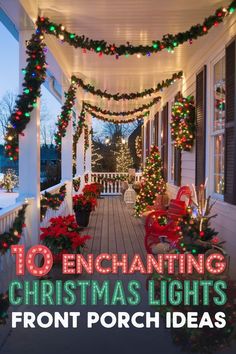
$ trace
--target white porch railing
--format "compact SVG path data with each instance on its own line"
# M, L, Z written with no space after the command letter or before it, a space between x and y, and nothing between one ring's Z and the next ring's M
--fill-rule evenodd
M15 258L11 254L9 249L4 255L0 255L0 293L5 292L8 287L10 281L15 278ZM23 206L24 202L19 202L11 206L0 211L0 234L5 232L9 230L12 226L16 217L17 217L18 212ZM21 238L19 244L24 244L26 248L32 247L32 239L31 237L26 226L23 230ZM27 217L30 212L30 199L26 211L26 218L25 222L27 226Z
M122 182L128 179L128 173L104 172L92 172L91 175L91 182L97 182L101 184L102 184L102 195L121 195L122 193ZM135 182L139 182L141 178L141 173L136 173L135 176Z
M46 213L40 225L42 227L47 227L49 224L49 220L54 217L61 216L65 216L69 214L70 212L69 210L67 198L69 197L67 194L64 200L60 206L58 210L53 210L49 208ZM64 185L66 185L66 182L62 182L49 188L45 190L41 191L41 196L46 192L53 194L59 193L60 188Z

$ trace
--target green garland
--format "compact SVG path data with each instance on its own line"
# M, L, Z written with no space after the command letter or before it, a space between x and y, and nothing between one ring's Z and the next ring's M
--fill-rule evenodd
M156 97L150 102L132 110L128 111L113 112L111 111L102 109L87 102L84 102L85 109L88 109L96 113L100 113L104 115L112 116L116 116L116 117L120 116L122 117L135 114L136 113L142 112L149 109L161 100L161 97L159 96L157 97Z
M57 131L54 136L56 145L56 146L60 151L62 137L65 137L67 128L70 120L71 119L72 109L74 105L76 96L76 87L72 82L71 84L68 91L64 94L66 99L64 105L62 106L62 110L60 115L58 118L58 122L56 123L57 127Z
M93 51L100 56L104 54L114 56L118 59L119 57L124 55L127 56L137 54L138 56L142 55L149 56L153 53L159 52L165 49L170 52L172 51L180 45L186 42L192 43L192 41L197 39L202 36L206 35L212 27L216 26L222 22L226 17L234 12L236 7L236 0L233 0L227 8L219 7L213 15L209 16L200 24L193 25L189 30L175 34L165 34L161 40L153 40L151 44L145 46L143 45L134 45L128 42L118 46L113 43L109 44L104 40L94 40L89 38L84 35L79 36L73 33L68 32L63 25L55 23L44 17L39 17L37 21L37 25L39 29L58 38L63 41L68 43L76 48L83 48L85 53L86 50Z
M105 117L94 112L92 110L86 109L87 112L91 114L93 118L96 118L105 122L110 122L116 124L121 124L130 123L134 121L137 121L141 120L145 117L149 115L150 113L151 112L147 111L137 116L135 116L131 118L121 119Z
M75 77L77 76L72 76L72 82L74 82L80 87L84 90L94 95L98 96L102 98L107 98L108 100L112 99L116 101L123 100L131 100L139 98L143 98L146 96L150 96L155 93L162 91L165 88L167 88L174 83L177 79L181 79L183 76L183 71L181 71L177 73L174 73L170 79L167 79L161 83L158 83L155 88L150 88L145 90L141 92L131 93L119 93L113 94L109 93L105 90L106 91L101 91L100 89L96 89L95 87L90 84L85 84L82 79Z
M46 50L45 45L43 42L43 35L39 29L33 34L27 45L26 54L28 55L26 68L21 71L25 74L23 85L23 93L18 97L14 111L9 119L9 125L7 128L5 139L5 151L7 156L12 160L16 161L18 158L19 147L18 149L18 135L23 133L23 132L30 120L31 113L37 105L37 100L41 94L41 86L46 77L46 63L45 54Z
M105 177L94 174L92 174L92 177L96 177L97 178L97 182L94 183L100 183L102 182L107 183L121 181L126 181L128 177L128 173L127 175L123 175L119 176L119 175L112 177Z
M49 208L53 210L58 210L61 205L65 199L66 195L66 185L62 185L64 186L61 186L58 193L53 194L46 191L44 193L41 198L41 205L40 203L41 209L41 219L43 219L45 217L46 213Z
M122 55L126 56L136 54L150 56L151 53L155 53L165 49L172 51L181 44L188 41L191 43L193 39L206 35L211 28L223 22L224 18L233 13L236 7L236 0L233 0L227 8L222 7L217 9L214 14L206 18L203 23L191 27L188 31L179 33L175 35L169 34L163 36L162 40L154 40L151 45L145 46L141 45L135 46L129 43L117 47L115 44L109 44L103 40L93 40L85 37L84 35L78 36L65 30L63 25L58 25L52 22L48 18L38 17L36 33L32 35L30 40L27 45L28 63L24 70L25 76L23 86L25 91L19 97L16 103L16 107L10 119L10 123L7 129L5 140L5 147L6 155L12 160L17 160L19 151L18 144L18 135L23 133L24 129L30 120L30 113L37 104L37 99L40 95L40 87L45 80L46 68L45 52L44 33L53 35L77 48L82 48L97 52L100 55L104 54L109 55L114 55L117 59ZM67 113L64 120L59 121L59 130L63 130L58 132L55 137L58 145L60 144L64 129L63 125L67 123Z
M82 109L80 115L79 114L76 130L74 136L74 142L75 146L77 144L80 137L82 133L84 125L85 125L85 116L86 112L84 107L84 103L82 106Z
M175 146L176 147L184 151L190 151L192 148L194 142L196 126L195 123L195 115L194 100L193 96L188 96L187 98L179 97L174 103L172 107L172 117L170 125L171 125L171 136Z
M19 210L17 215L10 230L0 234L0 254L4 254L9 250L12 245L14 245L18 244L21 238L22 233L23 229L25 226L25 212L27 205L28 204L24 204L20 210Z
M89 147L89 135L90 131L89 133L89 128L87 124L85 124L84 127L84 146L85 152Z

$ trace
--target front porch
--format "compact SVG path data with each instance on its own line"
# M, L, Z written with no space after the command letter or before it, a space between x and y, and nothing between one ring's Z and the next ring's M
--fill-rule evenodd
M18 41L19 98L8 120L2 139L6 156L17 168L19 179L17 193L0 195L0 298L0 325L4 324L0 333L0 354L21 353L41 354L43 350L51 354L71 353L77 350L82 353L143 354L161 353L180 354L182 349L186 352L217 354L223 349L225 354L231 354L236 344L233 340L236 313L233 298L234 284L229 276L229 301L223 309L232 313L226 332L220 337L217 327L209 341L204 328L195 333L195 326L180 333L176 328L166 329L161 325L158 331L154 328L115 328L111 331L100 326L91 331L87 328L86 315L88 311L105 312L147 313L188 311L192 306L170 303L153 305L147 298L147 280L154 280L153 298L163 290L155 284L163 277L155 272L149 276L142 274L106 274L106 258L100 272L92 274L71 275L71 282L79 280L113 283L121 279L126 290L132 280L140 282L140 303L112 303L112 299L101 305L105 298L102 293L97 303L65 305L63 294L59 312L81 311L81 322L78 328L29 328L26 332L22 326L11 328L11 307L4 310L4 300L9 299L9 283L16 278L15 256L11 256L10 245L24 245L27 252L33 245L42 251L42 244L50 249L54 265L49 275L53 289L58 279L65 283L70 277L62 274L60 263L63 253L77 254L84 252L97 256L105 253L117 255L126 254L131 258L138 254L144 261L147 254L156 255L163 254L195 256L204 253L207 257L212 251L230 258L230 276L236 273L236 108L235 104L236 96L236 1L225 0L173 1L145 0L94 1L58 0L0 0L0 20ZM56 156L55 179L42 187L41 146L40 134L43 130L41 108L43 86L60 106L59 116L55 115L53 138L51 142ZM34 269L30 259L27 275L20 280L36 280L40 286L46 278L40 273L46 263L37 258ZM16 305L14 311L39 313L45 311L52 313L59 308L48 301L45 305ZM116 162L93 167L93 142L102 145L103 159ZM52 218L58 218L53 223L61 229L49 234L51 249L42 237L42 229L52 225ZM120 132L107 137L106 131L101 129L102 124L121 127ZM89 224L83 225L73 218L81 211L90 216ZM134 124L138 130L129 134L122 135L122 127ZM98 191L85 195L84 189L96 184ZM127 186L130 190L130 203L125 203L124 192ZM68 217L70 224L60 228L62 217ZM169 276L164 278L163 289L172 280ZM188 189L183 198L177 196L181 189ZM97 141L93 139L94 125L97 129ZM79 243L85 235L91 235L90 239ZM222 274L223 281L229 274ZM50 164L48 174L53 172Z

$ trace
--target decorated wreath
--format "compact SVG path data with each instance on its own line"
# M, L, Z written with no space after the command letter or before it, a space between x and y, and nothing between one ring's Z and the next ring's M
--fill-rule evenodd
M172 107L171 131L171 136L175 146L176 147L184 151L190 151L192 148L194 142L196 126L195 123L195 113L194 100L193 96L189 96L185 98L181 96L175 101Z

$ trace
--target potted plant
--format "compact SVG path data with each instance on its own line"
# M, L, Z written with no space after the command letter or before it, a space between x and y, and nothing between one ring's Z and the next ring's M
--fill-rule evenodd
M83 189L83 194L87 197L97 198L99 196L100 190L100 189L97 183L89 183L91 184L86 184Z
M76 220L79 226L80 227L84 227L88 226L90 214L93 209L95 208L96 204L96 198L85 196L87 195L82 194L78 194L78 195L73 196L73 208L76 216Z
M77 224L73 215L69 215L64 217L60 216L55 218L50 218L50 226L41 229L42 232L40 238L43 244L50 249L53 255L54 259L56 263L60 262L64 253L81 253L83 248L84 248L87 240L91 237L87 235L81 236L79 233L79 228Z

